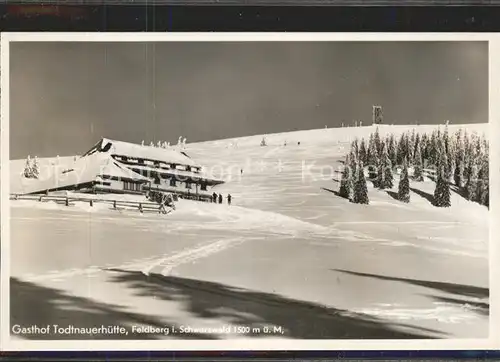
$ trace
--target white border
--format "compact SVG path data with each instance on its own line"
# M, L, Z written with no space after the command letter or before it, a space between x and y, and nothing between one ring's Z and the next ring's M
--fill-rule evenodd
M500 124L497 120L500 115L500 35L493 33L172 33L168 34L154 33L3 33L1 37L1 169L1 241L1 322L0 349L9 351L40 350L188 350L342 350L397 350L496 349L500 348L500 315L496 301L500 300L500 290L494 282L494 275L499 275L500 248L493 241L500 228L493 217L496 213L499 196L499 175L500 141L497 142L495 135L500 135ZM488 339L405 340L277 340L245 339L199 341L189 340L128 341L120 340L98 341L81 340L69 341L43 341L11 340L9 328L10 320L9 306L10 242L9 171L9 44L13 41L37 41L128 42L165 42L192 42L293 41L315 42L326 41L489 41L489 99L490 123L489 128L492 133L490 151L490 185L491 189L490 236L490 334Z

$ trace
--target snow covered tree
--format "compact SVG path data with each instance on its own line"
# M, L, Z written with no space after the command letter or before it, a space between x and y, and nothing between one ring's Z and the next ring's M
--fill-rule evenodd
M351 199L353 190L353 184L351 164L350 155L347 155L346 158L343 171L342 173L339 191L340 196L345 198L347 199Z
M413 165L413 161L415 149L416 136L415 129L413 129L410 137L407 138L408 142L408 157L411 165L412 163Z
M378 171L378 177L377 186L381 189L389 189L393 187L393 182L392 167L385 144L382 144L382 147L380 161L380 165Z
M444 132L443 134L444 150L448 158L450 157L450 150L449 145L450 147L450 141L448 127L448 123L446 123Z
M377 170L379 166L379 153L377 149L377 144L375 140L375 136L371 135L370 137L368 155L368 162L367 164L369 172L369 178L372 180L376 180L377 176Z
M144 146L144 140L141 141L141 146Z
M437 165L439 160L438 149L438 139L437 132L433 131L431 135L429 144L428 149L428 160L431 164L431 165L435 166Z
M358 158L359 156L359 148L358 139L355 139L351 144L351 148L356 155Z
M403 161L408 158L408 152L407 147L408 143L407 141L407 137L405 133L403 133L400 137L398 144L397 151L397 164L401 165L405 162Z
M182 143L182 148L185 149L186 148L186 144L187 140L186 138L183 138Z
M391 161L392 166L395 166L397 163L397 155L395 139L394 134L391 134L388 141L388 151L389 157Z
M379 133L379 129L377 126L373 138L377 152L377 157L380 157L381 151L381 138Z
M481 204L489 207L489 166L487 158L485 158L482 163L479 171L478 180L477 201Z
M424 163L429 160L428 153L428 139L427 134L424 133L421 138L420 142L420 146L422 157Z
M354 174L356 170L358 159L359 159L352 149L351 150L349 154L349 160L350 164L349 164L351 171L353 179L355 175Z
M401 172L399 185L398 188L398 200L403 201L401 202L409 203L410 201L410 187L408 171L408 163L406 159L403 162L403 168Z
M456 146L455 157L454 180L455 185L460 188L462 188L464 184L465 176L466 161L465 152L465 146L464 141L462 138L462 130L460 129L456 136L455 142Z
M374 153L375 148L373 136L373 133L371 133L368 140L367 157L367 163L372 156L373 151Z
M38 160L36 156L35 157L33 161L32 168L32 172L31 177L37 179L39 178L40 170Z
M157 143L156 147L161 148L161 144L162 145L160 140L158 140Z
M446 170L444 160L444 154L439 161L438 168L436 186L434 193L434 205L438 207L450 207L451 205L450 185L446 176Z
M421 138L420 133L416 133L414 145L413 148L414 146L414 155L416 152L417 147L421 147ZM423 151L421 149L420 152L421 152ZM422 152L421 154L422 157Z
M477 201L478 199L477 190L478 192L478 168L477 164L473 161L472 161L469 167L469 169L467 181L465 186L467 199L471 201Z
M150 143L150 147L154 147L154 144L152 140Z
M364 163L368 162L367 161L367 151L365 142L364 138L362 138L359 147L359 159Z
M369 204L368 192L367 185L364 173L364 168L362 162L358 161L355 174L355 178L353 194L352 202L359 204Z
M27 159L26 160L25 167L23 173L24 177L27 178L31 178L33 173L32 168L30 156L28 155Z
M424 181L423 174L423 162L421 152L420 144L418 143L417 142L416 149L414 159L414 169L413 178L415 181L420 182Z

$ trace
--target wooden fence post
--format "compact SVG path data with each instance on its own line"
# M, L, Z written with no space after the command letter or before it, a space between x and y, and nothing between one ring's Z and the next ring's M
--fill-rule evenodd
M142 203L139 203L139 210L142 214L143 212L143 210Z
M65 200L65 205L68 206L69 206L69 200L67 196Z
M116 209L117 205L116 204L116 200L114 200L113 203L113 208Z
M94 200L90 199L90 207L93 207L93 201Z

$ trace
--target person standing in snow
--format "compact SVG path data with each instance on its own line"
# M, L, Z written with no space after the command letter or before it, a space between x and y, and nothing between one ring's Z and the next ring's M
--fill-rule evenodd
M218 198L219 204L222 204L223 200L223 198L222 194L219 194Z
M217 194L214 192L212 195L212 201L213 203L217 203Z
M232 197L229 193L227 197L228 203L228 205L231 205Z

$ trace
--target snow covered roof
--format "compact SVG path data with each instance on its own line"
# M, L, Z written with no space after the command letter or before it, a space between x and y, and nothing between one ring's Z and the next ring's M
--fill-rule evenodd
M132 157L156 161L160 161L182 165L187 165L193 167L202 167L195 162L184 152L180 152L172 148L167 148L155 147L130 143L128 142L118 141L104 138L85 155L88 155L96 151L104 152L110 154L115 155ZM107 145L111 143L111 147Z
M149 179L122 166L112 159L109 154L97 153L79 159L67 167L56 169L54 173L48 178L41 180L34 180L28 184L22 186L22 193L29 193L44 192L47 190L86 183L94 181L101 176L108 176L118 178L122 180L149 181Z

